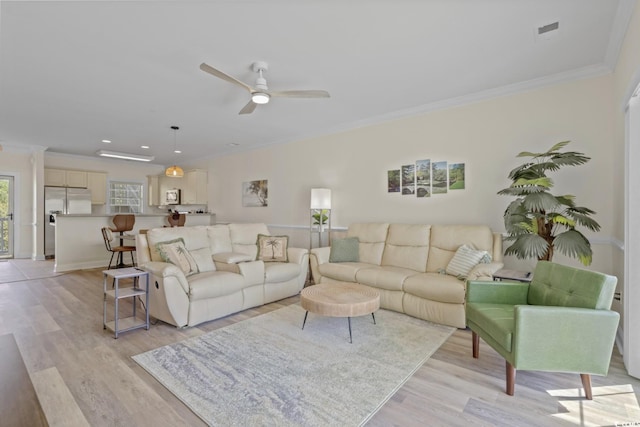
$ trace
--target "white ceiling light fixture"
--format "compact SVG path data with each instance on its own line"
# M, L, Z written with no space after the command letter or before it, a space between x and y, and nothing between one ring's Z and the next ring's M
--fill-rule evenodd
M98 150L96 153L98 156L105 157L136 161L149 162L154 160L154 156L149 156L139 155L127 153L118 152L103 150Z
M268 94L260 92L254 92L252 95L252 101L256 104L266 104L270 101L270 96Z
M184 176L184 172L182 168L174 164L174 165L167 168L164 174L169 177L180 178ZM180 153L180 151L176 149L177 139L177 132L180 128L177 126L171 126L171 128L174 132L174 153Z

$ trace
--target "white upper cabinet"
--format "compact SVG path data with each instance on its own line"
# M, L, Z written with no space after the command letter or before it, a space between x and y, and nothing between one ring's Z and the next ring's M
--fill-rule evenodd
M207 171L203 170L193 170L185 172L185 183L182 204L208 204L207 183Z

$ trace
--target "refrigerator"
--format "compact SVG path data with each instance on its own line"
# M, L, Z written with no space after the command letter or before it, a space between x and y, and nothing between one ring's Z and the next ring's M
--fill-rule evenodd
M84 188L44 187L44 222L45 226L44 249L44 255L49 258L55 256L55 214L91 214L91 191Z

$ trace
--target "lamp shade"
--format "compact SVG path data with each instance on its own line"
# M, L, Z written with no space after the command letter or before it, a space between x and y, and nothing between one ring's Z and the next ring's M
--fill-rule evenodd
M311 196L310 209L331 209L331 189L321 188L315 188L311 190Z
M181 167L174 165L175 166L168 167L165 172L166 176L170 177L174 177L178 178L179 177L183 177L184 175L183 169Z

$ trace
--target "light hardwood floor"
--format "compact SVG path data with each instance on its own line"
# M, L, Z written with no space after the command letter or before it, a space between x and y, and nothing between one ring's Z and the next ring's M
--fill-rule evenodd
M187 329L180 329L158 322L148 332L143 329L121 334L116 341L110 332L102 330L102 276L100 270L79 271L54 277L43 277L42 266L36 266L36 278L0 283L0 335L13 334L49 424L53 426L197 426L205 424L176 398L131 359L133 355L210 331L300 301L298 296ZM471 358L470 331L458 330L450 338L379 411L367 425L372 426L545 426L640 425L640 407L638 402L639 380L626 375L620 355L615 349L608 377L593 377L594 401L583 400L579 375L532 372L517 372L515 397L504 395L504 362L487 344L481 343L480 360ZM124 314L133 307L124 304ZM5 266L0 264L0 277ZM10 277L6 267L4 278Z

